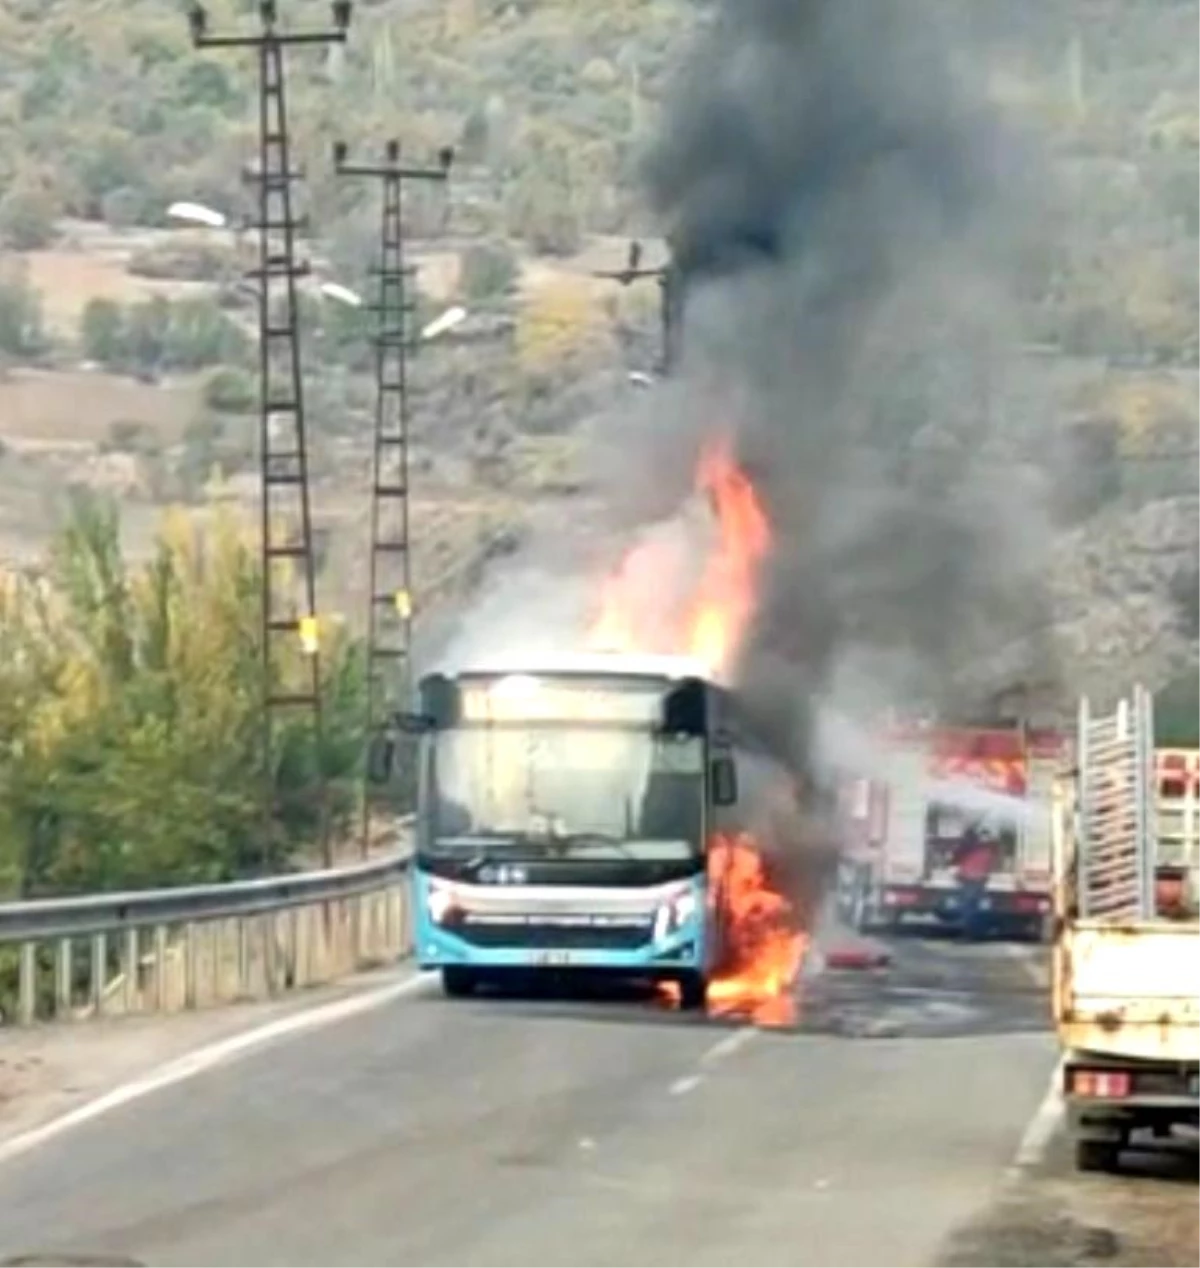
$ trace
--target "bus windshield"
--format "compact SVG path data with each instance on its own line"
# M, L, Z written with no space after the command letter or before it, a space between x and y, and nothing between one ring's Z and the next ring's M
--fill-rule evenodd
M702 852L703 795L703 744L701 738L658 735L645 728L526 724L468 726L441 731L434 740L428 767L429 845L437 853L511 848L538 857L548 855L570 859L630 858L647 861L683 860Z

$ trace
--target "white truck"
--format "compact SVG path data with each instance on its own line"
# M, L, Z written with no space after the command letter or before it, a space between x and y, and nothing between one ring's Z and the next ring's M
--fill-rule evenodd
M1115 1170L1134 1130L1145 1129L1166 1137L1179 1125L1197 1126L1200 1103L1200 927L1193 895L1164 904L1157 823L1158 798L1151 697L1140 687L1109 716L1094 717L1086 698L1080 704L1075 765L1056 782L1053 826L1055 927L1053 951L1053 1011L1063 1055L1062 1088L1079 1169Z

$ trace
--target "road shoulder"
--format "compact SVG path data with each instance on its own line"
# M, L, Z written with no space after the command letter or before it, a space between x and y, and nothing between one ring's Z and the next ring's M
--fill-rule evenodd
M267 1028L284 1020L409 978L413 971L406 965L349 978L339 983L298 992L273 1000L250 1001L197 1012L113 1018L2 1030L0 1049L0 1144L10 1141L126 1084L146 1078L173 1062L208 1046Z

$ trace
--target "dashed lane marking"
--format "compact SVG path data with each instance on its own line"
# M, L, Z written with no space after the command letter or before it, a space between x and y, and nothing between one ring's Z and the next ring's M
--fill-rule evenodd
M670 1084L669 1093L675 1096L683 1096L696 1089L704 1080L705 1072L712 1069L716 1064L732 1055L753 1039L757 1033L757 1028L748 1025L740 1028L725 1036L701 1055L698 1061L699 1071L680 1077Z
M722 1038L700 1057L701 1066L710 1066L730 1056L754 1038L758 1032L757 1028L748 1025L739 1028Z

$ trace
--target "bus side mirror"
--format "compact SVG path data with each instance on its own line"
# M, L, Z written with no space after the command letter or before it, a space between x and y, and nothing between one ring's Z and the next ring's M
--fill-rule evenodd
M698 736L704 735L708 728L708 689L705 683L698 679L687 678L680 683L664 698L660 723L662 731L669 735L684 734Z
M722 756L713 759L711 766L711 776L714 804L723 807L735 805L738 799L738 785L736 765L732 757Z
M367 775L370 782L379 785L387 783L391 775L394 758L394 742L388 734L378 734L370 740L367 757Z

